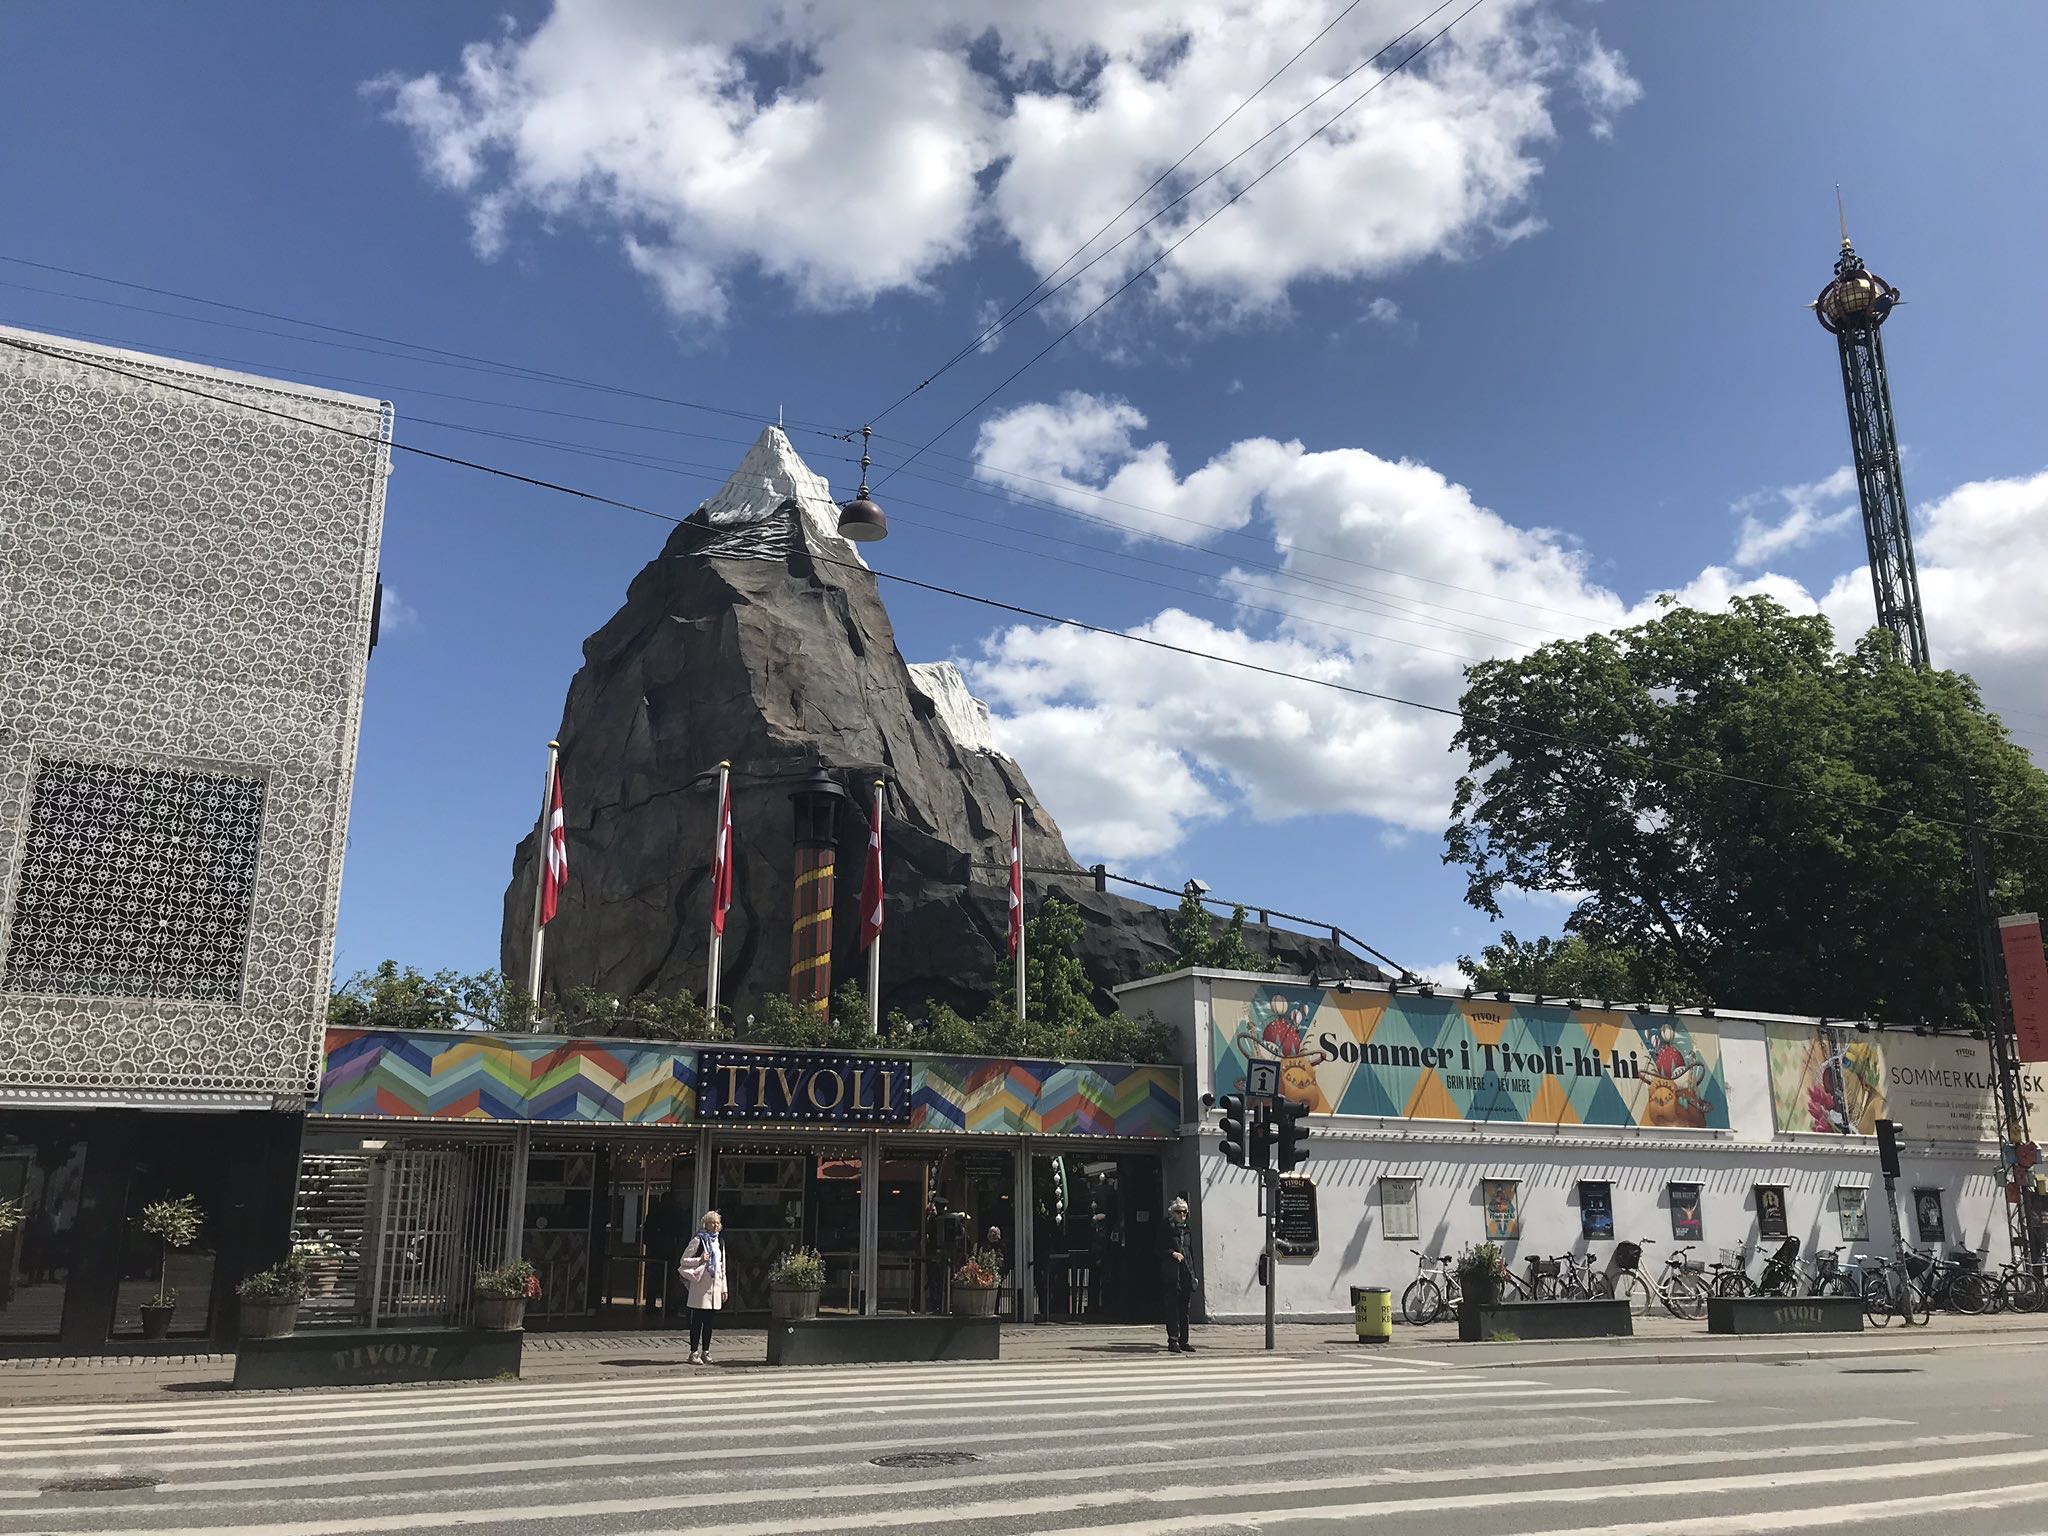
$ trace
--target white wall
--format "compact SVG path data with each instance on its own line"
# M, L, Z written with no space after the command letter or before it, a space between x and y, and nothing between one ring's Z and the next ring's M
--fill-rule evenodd
M1702 1186L1702 1234L1693 1257L1716 1261L1732 1248L1750 1256L1752 1269L1779 1241L1758 1237L1753 1186L1784 1187L1790 1234L1801 1239L1803 1255L1841 1246L1847 1256L1890 1250L1893 1235L1872 1139L1778 1133L1773 1122L1766 1044L1768 1018L1720 1015L1713 1022L1721 1042L1731 1128L1718 1132L1310 1116L1310 1174L1318 1185L1321 1249L1314 1261L1280 1265L1277 1310L1290 1317L1349 1317L1351 1286L1382 1285L1399 1294L1417 1272L1413 1249L1450 1254L1485 1239L1481 1179L1519 1180L1521 1235L1503 1248L1518 1272L1534 1256L1589 1252L1604 1271L1614 1240L1587 1240L1581 1233L1577 1184L1594 1179L1610 1183L1616 1239L1644 1241L1653 1266L1674 1246L1666 1185L1677 1180ZM1224 1164L1199 1095L1213 1089L1209 984L1233 973L1183 972L1118 989L1125 1009L1150 1010L1182 1027L1188 1133L1166 1165L1167 1189L1186 1188L1195 1199L1205 1309L1213 1320L1262 1318L1265 1302L1255 1277L1264 1239L1256 1175ZM1981 1249L1994 1267L2009 1256L1996 1149L1986 1144L1904 1143L1898 1210L1907 1244L1919 1242L1912 1202L1916 1187L1941 1189L1947 1246ZM1377 1186L1384 1175L1417 1179L1418 1238L1389 1238ZM1868 1239L1852 1243L1843 1240L1833 1190L1844 1185L1866 1188Z

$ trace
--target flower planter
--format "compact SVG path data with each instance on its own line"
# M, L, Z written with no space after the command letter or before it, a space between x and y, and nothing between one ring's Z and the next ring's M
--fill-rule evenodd
M479 1294L474 1297L475 1326L483 1330L503 1331L522 1330L527 1298L523 1296L496 1296Z
M175 1310L175 1303L161 1305L146 1303L141 1306L142 1335L145 1340L158 1341L167 1337L172 1317Z
M290 1336L294 1329L301 1298L297 1296L279 1297L243 1297L240 1302L239 1336L246 1339L275 1339Z
M776 1287L770 1290L771 1316L775 1321L799 1321L815 1319L819 1312L820 1290L808 1288L801 1289Z
M956 1284L952 1293L952 1314L959 1317L990 1318L998 1315L1002 1291L1000 1287L969 1287Z
M308 1261L305 1272L306 1294L320 1298L331 1298L338 1290L341 1268L341 1260L332 1258L321 1258Z

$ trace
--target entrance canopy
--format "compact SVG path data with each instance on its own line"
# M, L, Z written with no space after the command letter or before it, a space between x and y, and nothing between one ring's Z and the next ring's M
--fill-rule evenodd
M326 1033L323 1075L312 1114L331 1117L655 1128L696 1125L829 1129L885 1129L889 1132L1176 1139L1183 1121L1180 1070L1177 1066L830 1051L466 1032L331 1029Z

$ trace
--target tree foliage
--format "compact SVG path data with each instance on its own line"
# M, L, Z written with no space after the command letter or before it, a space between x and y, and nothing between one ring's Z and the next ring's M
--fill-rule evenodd
M1462 955L1457 963L1476 988L1545 995L1556 998L1651 1000L1693 1004L1690 979L1671 973L1656 957L1578 933L1522 941L1511 931L1503 931L1496 942L1484 947L1477 959Z
M1904 665L1891 636L1873 631L1848 655L1836 651L1828 622L1749 596L1721 614L1669 606L1652 621L1471 668L1456 742L1471 758L1456 794L1444 861L1466 868L1468 902L1497 918L1504 890L1571 892L1580 898L1565 928L1590 948L1534 959L1623 965L1637 994L1659 991L1763 1009L1954 1023L1975 1022L1983 1005L1964 834L1967 795L1993 833L1984 838L2004 911L2048 901L2048 784L1963 676ZM1504 972L1533 958L1510 947L1494 962Z
M869 1031L867 998L857 982L844 981L823 1009L800 1004L779 993L761 998L735 1022L723 1007L717 1020L690 994L618 996L587 987L544 999L540 1008L499 972L425 974L390 960L341 984L330 998L328 1021L332 1027L407 1029L481 1028L513 1033L537 1032L712 1043L735 1039L782 1048L916 1050L948 1054L1146 1062L1175 1060L1178 1046L1173 1032L1150 1015L1100 1014L1075 947L1083 931L1079 910L1053 894L1025 925L1027 1021L1018 1020L1008 960L999 966L994 1000L973 1019L934 1001L919 1019L894 1010L884 1018L879 1038Z
M1266 973L1272 969L1271 961L1250 948L1245 940L1246 908L1237 904L1220 931L1197 891L1191 888L1185 891L1170 924L1170 934L1177 954L1173 969L1192 967Z

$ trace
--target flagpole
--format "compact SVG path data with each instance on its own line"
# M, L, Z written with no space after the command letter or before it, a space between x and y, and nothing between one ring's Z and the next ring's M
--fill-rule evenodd
M868 983L870 1032L872 1037L879 1038L880 1014L881 935L878 931L869 947ZM872 835L878 835L882 819L885 781L878 778L874 785ZM869 921L864 911L863 922Z
M552 810L560 747L558 740L548 742L548 760L536 837L535 879L531 929L532 939L527 990L538 1014L541 997L544 939L544 926L541 920L542 898L549 852L549 823Z
M1027 1019L1026 987L1026 946L1024 940L1022 898L1023 842L1023 801L1018 797L1013 806L1013 844L1016 868L1014 876L1018 901L1016 950L1014 960L1016 1010L1020 1024Z
M713 889L709 915L710 933L706 1002L706 1013L715 1024L719 1005L722 956L722 935L718 903L717 874L720 858L730 859L730 850L725 847L729 786L730 764L727 759L718 764L718 787L714 815Z

